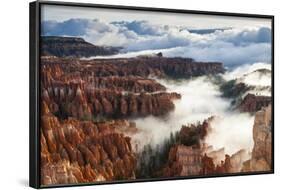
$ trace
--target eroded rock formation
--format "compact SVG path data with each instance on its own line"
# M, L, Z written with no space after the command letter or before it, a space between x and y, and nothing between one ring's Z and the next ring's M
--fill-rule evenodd
M84 64L95 63L94 70L97 76L111 76L113 75L126 76L130 75L147 77L148 76L155 76L160 77L167 76L177 78L189 78L193 76L199 76L203 75L220 73L224 72L224 67L223 69L222 63L213 63L195 62L191 59L185 58L174 58L156 57L147 58L137 57L139 58L119 59L93 60L89 61L85 61Z
M179 145L175 145L170 149L167 166L163 168L162 175L165 177L186 176L199 175L202 167L202 153L200 149L191 146Z
M110 180L134 179L136 176L137 158L132 147L131 138L138 130L134 123L127 120L129 118L137 118L151 115L163 117L174 109L174 100L182 98L180 94L172 92L167 92L165 87L152 77L184 78L225 72L222 63L205 63L186 58L167 58L160 56L113 59L82 60L74 58L66 58L50 56L43 56L41 60L41 99L42 103L41 118L41 179L43 185L53 184L80 183ZM180 144L173 144L168 153L168 161L160 175L166 176L187 175L195 175L202 170L202 153L201 144L208 132L208 120L197 126L184 126L179 134ZM62 54L66 56L73 47L79 52L75 56L80 57L80 50L87 46L83 41L75 38L76 47L68 46ZM57 44L53 51L59 51Z
M177 135L177 142L171 147L169 151L168 160L166 164L162 170L159 175L166 177L173 176L187 176L198 175L202 173L204 168L203 164L207 162L203 159L203 155L205 148L204 144L202 144L207 134L210 129L210 121L212 121L213 117L208 119L197 125L193 124L187 126L183 126Z
M272 125L272 116L271 109L272 109L271 105L266 106L268 107L263 107L260 111L256 112L255 117L254 125L253 128L253 132L254 146L252 152L251 159L245 162L243 167L243 171L268 171L272 169L272 133L271 129Z
M173 100L182 97L176 93L169 93L165 92L166 88L155 80L138 76L96 76L95 69L99 65L90 66L77 63L71 59L61 59L50 57L45 57L41 59L43 64L41 69L42 77L42 98L49 105L51 112L61 118L74 117L85 120L94 119L99 120L104 118L131 117L153 115L157 116L166 114L174 109ZM112 69L110 66L109 71Z
M269 96L257 96L253 94L247 94L244 98L239 106L239 109L244 112L249 112L254 113L258 111L263 107L265 107L271 104L271 97Z
M250 156L246 150L242 149L238 151L231 155L225 153L224 148L214 150L212 146L205 143L204 140L208 133L212 131L211 122L215 117L211 117L203 122L202 124L186 126L183 126L178 134L177 141L169 150L168 161L160 172L158 172L158 176L162 176L166 177L173 176L186 176L207 175L222 174L229 173L233 173L240 172L242 168L244 163Z
M165 114L174 109L173 100L178 99L182 96L176 93L169 93L161 92L153 94L144 93L136 94L132 93L124 94L123 92L109 89L91 89L81 88L79 84L73 85L66 85L59 87L50 87L46 89L43 89L43 99L51 106L51 110L54 114L64 118L71 117L87 120L91 119L124 117L129 116L134 116L132 117L141 116L154 115L156 116Z
M67 59L51 57L42 57L41 62L46 65L49 64L59 63L64 71L80 73L83 74L82 76L89 74L93 75L97 77L120 76L139 76L147 78L147 77L152 76L162 77L166 76L176 78L188 78L196 76L200 76L205 75L222 73L225 71L222 63L218 62L196 62L192 59L188 58L178 58L156 57L141 57L129 58L107 59L82 60L74 59Z
M64 120L60 120L51 113L45 101L43 101L42 106L41 129L41 181L42 185L55 184L81 183L97 181L128 179L134 179L135 177L136 158L132 150L130 137L126 136L119 131L124 127L130 128L130 123L123 120L102 122L97 123L89 121L80 121L74 118Z

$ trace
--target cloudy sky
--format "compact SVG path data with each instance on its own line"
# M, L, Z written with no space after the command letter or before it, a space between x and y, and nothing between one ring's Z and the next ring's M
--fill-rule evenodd
M42 19L45 20L65 21L71 18L96 19L98 19L104 22L123 21L146 20L155 25L172 25L185 26L191 28L210 28L233 27L239 27L247 25L250 27L257 26L263 26L270 27L271 23L269 19L265 19L245 18L220 16L200 15L188 14L171 13L167 13L144 11L133 11L129 10L109 9L96 8L84 7L62 6L48 5L44 5L42 9Z
M164 56L171 56L190 57L200 61L220 61L229 66L259 62L271 63L271 20L267 19L249 18L222 16L198 15L194 14L182 14L124 10L78 7L66 6L44 5L41 12L42 24L42 35L74 36L78 36L96 45L113 46L119 46L123 47L123 55L135 55L139 53L153 51L160 51L164 53Z

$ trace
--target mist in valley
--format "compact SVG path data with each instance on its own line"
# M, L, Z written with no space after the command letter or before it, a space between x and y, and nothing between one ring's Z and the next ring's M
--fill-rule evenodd
M155 148L157 146L161 146L165 140L169 138L170 134L180 130L182 125L195 124L199 122L202 122L212 116L216 117L211 122L211 132L206 136L205 143L213 146L214 150L225 148L225 153L231 155L244 148L248 153L252 150L253 144L252 129L253 131L254 116L247 113L241 113L231 105L231 99L223 98L218 83L214 83L209 76L203 76L185 80L155 79L158 82L166 86L168 92L176 92L181 94L181 99L174 101L175 105L175 110L164 117L154 117L152 116L143 118L135 119L136 125L140 132L133 137L133 141L140 148L148 144ZM259 69L270 69L270 65L265 63L258 63L250 65L245 65L221 75L222 78L226 81L240 78ZM261 80L266 81L271 80L271 76L264 75L266 76L249 78L248 77L247 82L257 83Z

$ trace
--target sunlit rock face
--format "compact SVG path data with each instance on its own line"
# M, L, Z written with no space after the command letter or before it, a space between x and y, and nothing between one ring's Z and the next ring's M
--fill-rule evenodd
M131 146L131 138L120 132L122 126L129 125L126 121L111 121L99 123L95 123L90 121L80 121L73 118L61 121L51 113L45 102L43 102L42 105L41 130L41 182L43 185L54 184L79 183L98 181L124 179L135 179L135 173L136 159Z
M173 100L181 98L180 94L174 93L169 93L165 92L166 88L154 80L155 79L144 78L140 76L118 76L108 76L98 77L95 72L99 65L90 66L81 64L77 63L71 59L67 60L50 57L44 57L42 60L43 64L42 69L42 97L48 104L52 113L62 118L73 117L81 119L101 118L106 117L113 118L120 117L133 116L162 115L166 114L174 109ZM104 70L109 69L113 69L110 67L105 67Z
M199 175L202 167L202 159L201 150L190 146L178 145L176 145L170 149L168 163L168 167L164 168L163 172L163 176L167 177L172 176L186 176Z
M43 92L44 98L51 105L51 109L54 114L59 115L63 117L75 117L81 119L88 119L102 117L107 117L111 118L131 116L163 115L174 109L173 100L180 98L180 95L176 93L167 93L163 92L154 94L139 93L141 94L123 94L122 91L119 91L107 89L95 89L93 90L80 88L78 85L75 87L70 87L66 84L65 87L58 88L54 87L54 88L51 87Z
M150 76L165 77L163 76L176 77L182 77L186 78L208 74L220 73L224 71L221 63L199 63L187 58L165 58L159 57L143 58L143 57L127 59L83 60L58 58L50 56L41 57L42 65L41 71L42 77L42 98L49 106L51 112L57 116L63 118L74 117L80 119L85 119L109 117L109 118L124 117L132 117L154 115L154 116L165 115L174 109L174 105L173 100L181 98L180 94L165 92L166 88L153 79L149 78Z
M271 105L266 106L268 107L263 107L260 111L256 112L255 116L255 120L253 130L254 147L252 151L251 159L245 162L243 167L243 171L268 171L272 169L272 143L272 130L271 132L272 126L272 117L271 113L272 109Z

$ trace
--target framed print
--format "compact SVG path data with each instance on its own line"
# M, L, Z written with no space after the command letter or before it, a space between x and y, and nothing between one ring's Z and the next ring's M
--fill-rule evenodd
M36 188L88 185L215 177L274 173L274 17L270 15L260 15L137 7L42 1L30 2L30 186Z

